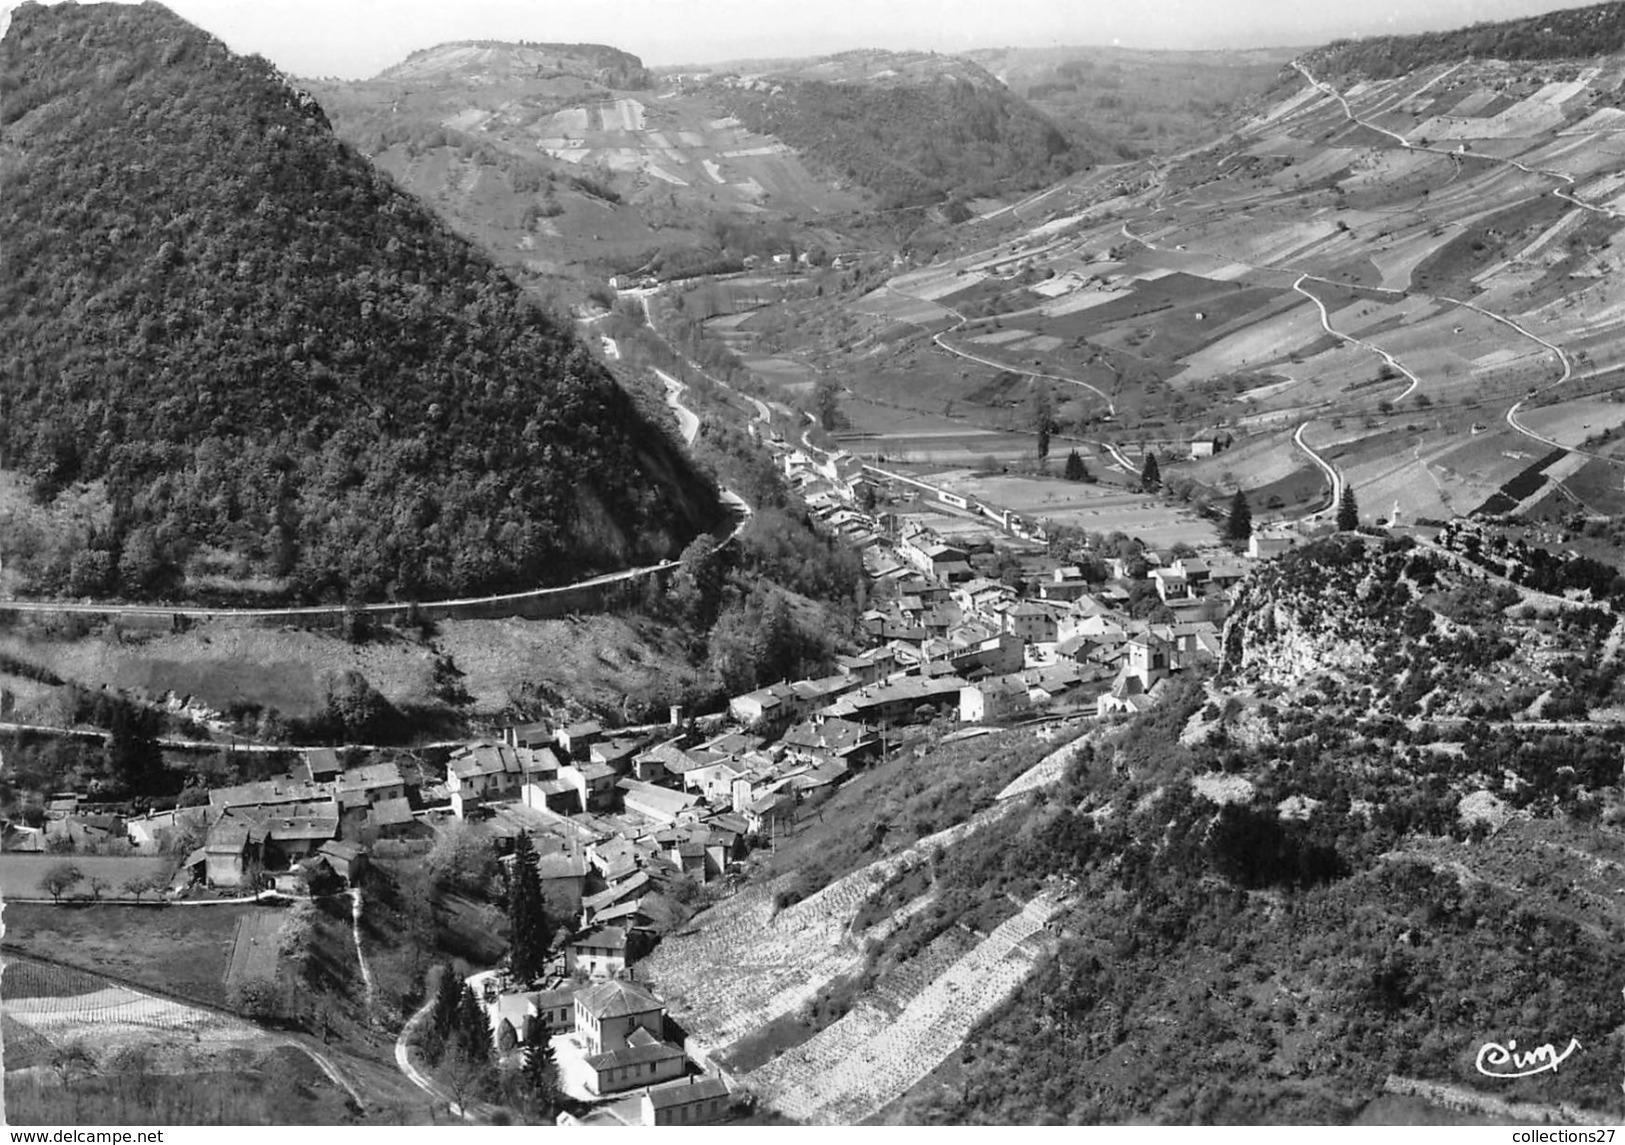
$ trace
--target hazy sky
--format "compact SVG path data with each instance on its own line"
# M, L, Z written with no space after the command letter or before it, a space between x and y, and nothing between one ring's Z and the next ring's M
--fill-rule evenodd
M636 53L648 64L700 63L750 56L806 56L862 47L907 48L952 52L982 47L1106 44L1152 48L1307 46L1339 37L1444 28L1577 6L1569 0L796 0L253 0L164 0L171 9L218 36L239 53L259 52L293 75L359 78L375 74L416 49L459 38L605 43Z

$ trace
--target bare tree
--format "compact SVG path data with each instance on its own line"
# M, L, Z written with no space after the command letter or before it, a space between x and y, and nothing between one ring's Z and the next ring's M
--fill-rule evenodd
M448 1046L437 1074L446 1083L458 1111L466 1111L467 1101L482 1097L494 1075L494 1070L488 1055L472 1052L459 1038Z
M60 902L61 896L85 878L82 870L75 864L69 861L64 861L52 865L41 878L39 886L52 896L53 900Z

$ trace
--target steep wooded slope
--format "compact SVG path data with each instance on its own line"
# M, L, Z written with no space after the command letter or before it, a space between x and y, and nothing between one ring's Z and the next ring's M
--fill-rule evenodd
M30 590L153 597L191 592L202 575L303 600L344 595L423 597L552 583L671 555L718 515L713 489L583 348L480 254L334 136L321 109L257 57L240 58L162 6L21 6L0 49L5 273L0 279L0 461L29 472L44 499L77 482L101 483L110 510L95 530L35 561Z
M1625 3L1614 1L1507 21L1479 23L1463 29L1411 35L1374 37L1356 41L1337 41L1306 56L1321 74L1339 75L1357 73L1380 79L1432 65L1467 59L1542 60L1586 57L1617 52L1625 48Z

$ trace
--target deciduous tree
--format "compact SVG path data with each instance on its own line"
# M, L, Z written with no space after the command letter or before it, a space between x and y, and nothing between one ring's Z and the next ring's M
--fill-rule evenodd
M820 425L827 433L846 427L847 420L840 407L841 386L832 378L822 376L816 385L813 394L813 412L818 419Z
M40 879L40 887L52 896L53 900L60 901L61 896L84 879L84 874L77 864L66 861L51 865Z

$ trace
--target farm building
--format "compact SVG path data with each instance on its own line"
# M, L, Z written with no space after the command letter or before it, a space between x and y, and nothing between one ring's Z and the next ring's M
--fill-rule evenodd
M859 724L838 718L816 717L790 728L780 741L791 757L811 758L815 755L836 757L855 762L871 757L878 749L878 741Z
M771 730L785 727L802 713L802 699L789 684L782 682L729 700L729 714L733 719L749 727Z
M237 887L243 885L249 844L250 823L227 816L212 828L204 845L187 860L187 865L192 867L194 858L201 858L204 877L208 885L218 887Z
M1257 560L1270 559L1280 556L1296 546L1298 539L1295 534L1278 532L1274 533L1255 532L1249 539L1247 554L1250 558Z
M325 861L335 874L348 884L353 885L365 868L367 856L366 849L356 844L330 839L322 844L316 852L317 856Z
M630 780L622 780L618 785L622 791L624 806L626 810L666 824L675 823L680 815L694 807L698 801L697 796Z
M610 767L618 774L623 775L628 774L632 767L632 757L638 752L640 745L638 741L629 739L610 739L593 743L589 750L589 756L592 763Z
M374 805L384 801L406 797L406 783L395 762L386 761L366 765L346 771L338 778L337 793L341 803L346 806Z
M1056 614L1052 609L1036 601L1025 601L1006 613L1007 630L1016 636L1025 644L1054 642L1056 638Z
M377 837L390 838L417 833L419 825L413 814L408 800L402 798L382 801L368 808L363 830L375 833Z
M634 756L632 762L632 776L639 781L649 783L658 783L671 775L681 775L694 763L674 740L657 744Z
M337 752L331 748L313 748L305 751L301 760L293 772L295 778L314 783L331 782L339 778L344 770L344 765Z
M588 1070L587 1089L600 1095L624 1091L655 1081L665 1081L681 1077L686 1070L687 1062L684 1051L642 1028L632 1030L623 1047L587 1057L584 1062Z
M945 675L934 678L908 677L884 684L870 686L844 696L823 710L823 714L869 724L907 722L916 716L920 708L945 703L957 704L960 690L966 682L957 676Z
M770 830L774 824L786 821L792 816L794 807L794 798L779 791L760 796L742 809L749 832L759 834Z
M588 863L585 856L577 852L557 851L538 855L538 877L544 897L552 911L566 911L573 916L580 908L587 879Z
M575 1028L575 992L570 989L560 988L527 995L531 1020L551 1034L572 1032ZM526 1038L530 1037L528 1029L525 1033Z
M615 768L607 764L594 762L586 762L574 767L567 766L560 769L559 778L574 780L585 807L590 811L606 811L613 808L615 801L615 792L619 775Z
M503 729L503 739L509 746L539 749L549 748L555 741L555 732L549 723L543 721L519 725L511 725Z
M726 1119L730 1112L730 1095L726 1082L719 1077L694 1077L685 1080L647 1088L642 1098L642 1125L686 1125L715 1123Z
M44 825L44 833L47 840L59 843L66 841L73 850L85 850L93 847L127 839L127 833L124 819L117 815L76 813L59 818L47 818Z
M566 950L566 970L573 975L579 968L594 977L607 977L613 979L624 971L628 963L626 930L618 927L603 927L583 934L571 940Z
M992 719L996 720L1026 713L1031 707L1027 685L1017 676L1000 676L966 686L960 690L959 717L962 722L972 723Z
M1190 594L1190 582L1184 574L1173 568L1158 568L1150 570L1150 576L1162 601L1166 603L1171 600L1187 598Z
M454 807L461 801L466 807L469 796L477 797L481 802L517 798L524 771L515 749L506 744L478 743L457 750L448 761L446 785L452 796Z
M561 776L537 782L527 782L522 788L521 799L525 806L539 810L543 809L566 815L584 810L581 805L580 786L572 779Z
M567 759L584 760L588 759L591 746L602 738L602 728L596 721L584 721L557 729L555 742Z

